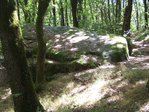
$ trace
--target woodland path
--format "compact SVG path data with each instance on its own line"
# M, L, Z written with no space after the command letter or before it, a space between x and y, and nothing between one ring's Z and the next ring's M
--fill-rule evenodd
M135 47L136 46L133 50L134 53L132 57L131 55L129 59L126 63L126 66L129 67L133 68L136 69L134 68L138 69L136 68L143 69L148 69L149 71L149 42L147 43L143 43L142 41L140 42L141 41L138 41L134 42ZM136 55L135 53L136 51Z

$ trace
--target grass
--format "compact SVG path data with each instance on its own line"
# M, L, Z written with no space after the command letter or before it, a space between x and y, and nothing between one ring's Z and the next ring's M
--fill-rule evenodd
M129 82L133 83L140 80L145 80L149 78L149 70L135 69L130 69L132 70L125 71L124 76L125 78L129 80Z

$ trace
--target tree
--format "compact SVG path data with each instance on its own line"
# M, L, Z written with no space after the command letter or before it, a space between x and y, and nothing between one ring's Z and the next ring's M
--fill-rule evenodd
M136 29L139 30L139 13L138 8L138 4L137 0L135 0L135 4L136 16Z
M53 25L56 26L56 5L55 0L53 0L52 12L53 16Z
M65 17L66 25L69 26L69 25L68 12L68 2L69 1L65 0Z
M44 82L45 81L44 68L45 59L46 49L46 44L43 37L44 36L43 27L43 23L45 14L49 5L50 0L39 0L38 3L38 10L37 14L36 27L36 32L38 44L38 52L37 61L36 76L36 85L38 86Z
M20 31L18 15L17 8L16 0L1 0L0 7L0 28L1 34L0 38L1 38L3 54L4 54L5 66L7 70L8 77L11 90L13 98L14 104L14 108L15 112L35 112L39 111L43 112L44 111L43 108L39 102L34 89L31 77L28 67L27 61L26 59L25 52L22 40L21 32Z
M145 28L149 27L148 26L148 11L147 0L143 0L144 6L144 14L145 24Z
M78 19L77 14L77 10L78 0L71 0L71 6L72 10L73 24L74 27L79 27Z
M64 13L63 3L62 0L58 1L61 3L59 3L60 7L60 13L61 23L60 21L61 25L61 26L65 26Z
M121 0L116 0L116 22L120 23L121 19Z
M128 0L128 4L125 9L124 16L123 25L122 30L122 34L124 34L124 32L128 32L130 29L131 18L132 8L133 0Z
M127 38L126 39L128 44L129 51L129 55L131 55L132 51L132 44L130 38L128 38L130 36L130 32L131 18L132 8L133 0L128 0L128 4L125 9L124 16L124 18L122 30L122 35L125 34L127 35Z

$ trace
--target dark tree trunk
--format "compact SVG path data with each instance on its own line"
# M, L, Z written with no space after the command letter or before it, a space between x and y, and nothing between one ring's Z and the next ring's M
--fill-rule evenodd
M130 30L131 20L131 16L132 10L133 0L128 0L128 5L126 6L124 14L124 18L122 30L122 35L126 34L124 35L128 36L126 38L128 44L129 54L130 56L132 53L132 45L131 41L129 37L130 37Z
M63 5L62 0L60 0L60 14L61 18L60 16L61 20L61 26L65 26L64 13L64 9Z
M69 1L65 0L65 17L66 25L69 26L69 25L68 12L68 2Z
M78 0L71 0L71 6L72 10L73 24L74 27L79 27L79 25L77 15L77 10Z
M138 4L137 0L135 0L135 4L136 16L136 29L139 30L139 15L138 8Z
M120 23L121 19L121 0L116 0L116 23Z
M132 8L133 0L128 0L128 4L125 9L124 16L123 25L122 30L122 34L123 36L124 32L128 32L130 29L131 18Z
M36 26L36 30L38 45L38 54L37 59L36 78L36 83L37 87L41 85L43 82L44 84L45 79L44 70L45 57L46 49L46 44L43 37L44 36L43 27L43 23L45 14L49 5L50 0L39 0L38 9L37 15Z
M4 56L5 62L5 66L7 70L8 77L11 90L13 98L14 104L14 108L15 112L35 112L39 111L43 112L44 111L40 103L39 102L35 92L31 78L31 76L28 69L27 61L25 56L25 52L24 48L20 31L19 22L18 17L16 0L1 0L0 7L0 26L1 36L2 48Z
M110 0L108 0L108 15L109 23L111 23L111 17L110 4Z
M53 25L56 26L56 11L55 4L56 6L55 0L53 0L53 5L52 9L53 17Z
M149 12L148 11L147 0L143 0L144 4L144 14L145 24L145 28L149 27L148 26L148 14Z

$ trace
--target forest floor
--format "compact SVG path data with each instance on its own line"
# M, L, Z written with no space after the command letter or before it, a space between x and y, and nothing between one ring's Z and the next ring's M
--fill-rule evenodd
M54 79L44 85L44 88L41 93L38 94L41 102L45 109L49 112L149 112L149 95L146 87L146 83L149 77L149 43L144 44L144 46L142 42L135 42L135 47L133 56L129 58L129 60L125 62L121 62L116 64L106 64L93 69L86 70L81 72L77 72L66 74L56 74ZM13 112L13 105L12 101L11 92L9 88L4 88L0 87L0 112Z

